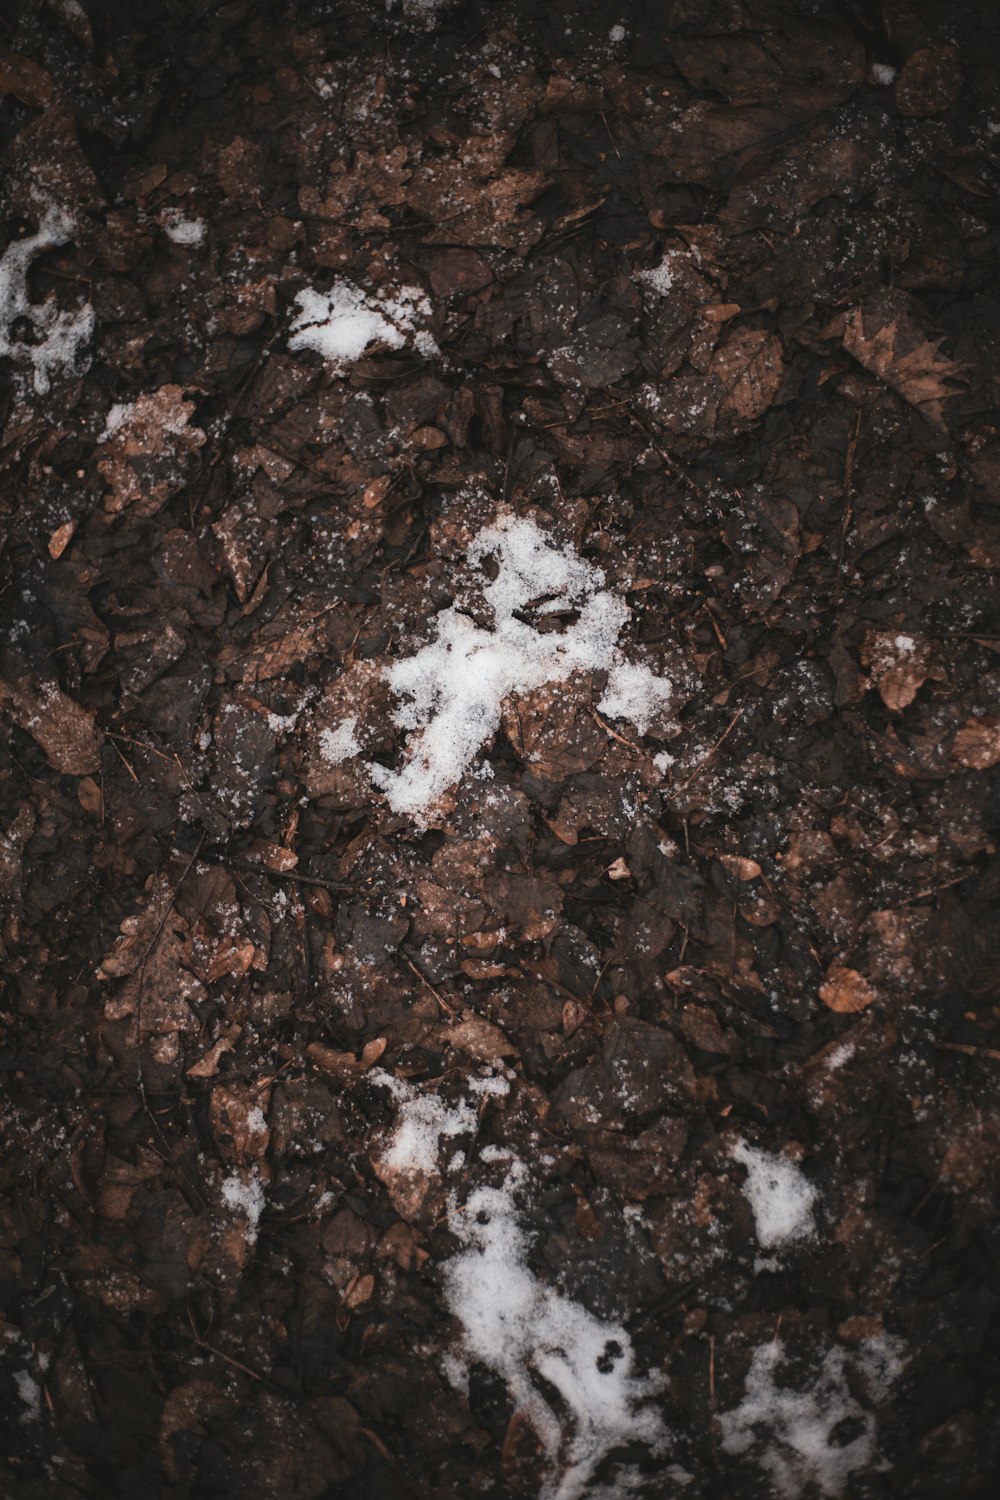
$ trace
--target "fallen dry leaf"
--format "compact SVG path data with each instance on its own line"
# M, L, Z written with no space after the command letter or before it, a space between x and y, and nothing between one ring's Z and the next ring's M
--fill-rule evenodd
M1000 717L991 716L969 721L955 734L951 757L956 764L970 769L983 770L989 769L1000 762Z
M887 708L894 712L900 712L912 702L927 679L943 680L944 674L934 661L932 644L924 638L897 632L873 631L867 635L862 652L862 660L869 668L872 680Z
M913 299L903 292L877 292L847 315L843 337L844 348L862 365L881 379L937 427L944 427L943 402L955 392L944 382L963 377L963 365L939 354L942 339L928 340L920 327Z
M862 975L852 968L831 965L827 972L827 976L819 991L820 998L827 1007L838 1013L857 1013L865 1010L876 998L876 994Z
M0 96L12 95L28 107L42 107L50 101L52 94L52 79L48 72L35 62L23 55L11 54L0 60Z
M140 395L135 402L117 411L97 468L110 489L104 500L105 511L113 516L133 505L138 516L153 516L183 486L193 457L206 441L205 431L188 425L196 403L184 400L182 388L177 385L166 385L151 394Z
M94 713L84 708L52 682L30 678L13 684L0 678L0 702L9 701L14 721L35 740L54 769L62 774L84 776L101 769Z
M907 58L896 82L896 105L901 114L912 117L922 117L945 113L958 99L962 89L962 76L957 48L950 46L935 46L918 49Z
M710 371L723 385L724 391L718 411L738 423L752 422L768 410L777 395L783 376L781 345L777 338L763 330L740 329L713 356Z

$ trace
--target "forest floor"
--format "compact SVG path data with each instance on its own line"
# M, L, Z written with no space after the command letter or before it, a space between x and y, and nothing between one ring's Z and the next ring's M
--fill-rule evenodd
M0 611L0 939L5 985L0 1022L0 1491L16 1500L278 1497L395 1500L973 1496L997 1493L1000 1127L1000 609L1000 18L990 4L741 0L231 3L13 0L0 16Z

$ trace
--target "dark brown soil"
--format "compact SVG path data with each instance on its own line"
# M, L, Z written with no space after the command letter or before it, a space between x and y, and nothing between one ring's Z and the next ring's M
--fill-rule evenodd
M748 0L233 3L8 0L0 15L1 248L39 233L53 208L68 222L21 276L30 307L1 301L0 941L6 989L0 1020L0 1491L14 1500L288 1497L310 1500L821 1495L936 1497L998 1493L1000 899L1000 290L1000 20L989 2ZM672 710L647 735L598 713L600 674L510 697L493 742L422 828L388 808L365 764L398 765L404 747L382 670L432 637L436 613L461 595L469 538L502 511L528 517L593 563L632 610L622 644L676 684ZM489 1144L526 1163L517 1203L536 1283L628 1332L638 1374L661 1370L666 1450L610 1446L578 1484L572 1414L537 1367L530 1375L563 1435L552 1451L496 1361L471 1358L446 1290L462 1204L488 1179ZM341 279L368 290L420 287L437 352L375 344L342 370L288 344L296 295ZM778 1421L732 1437L754 1359L778 1339L785 1389L846 1413L825 1428L826 1469L811 1470ZM795 1160L815 1191L814 1232L771 1257L760 1246L737 1141ZM452 1111L473 1099L479 1134L440 1140L439 1171L399 1174L388 1160L402 1108L383 1075ZM39 379L49 318L94 319L77 355ZM323 743L353 715L366 756L332 763ZM862 1379L869 1347L895 1350L892 1380ZM868 1456L837 1474L836 1455L862 1439ZM470 1095L491 1069L508 1092Z

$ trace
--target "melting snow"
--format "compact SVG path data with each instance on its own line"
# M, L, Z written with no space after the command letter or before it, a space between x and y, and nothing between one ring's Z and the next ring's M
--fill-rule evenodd
M756 1349L746 1380L744 1399L736 1409L720 1416L723 1450L734 1455L750 1454L770 1477L777 1495L794 1500L812 1483L825 1495L840 1496L845 1492L850 1474L869 1469L876 1463L875 1414L862 1408L849 1392L846 1375L847 1355L839 1347L828 1351L812 1388L801 1392L778 1384L775 1377L785 1358L783 1343L775 1340ZM903 1365L900 1340L885 1336L864 1341L854 1362L873 1399L883 1400ZM844 1443L846 1422L857 1435Z
M392 663L384 673L391 687L404 701L393 716L397 725L413 732L404 766L395 772L374 764L369 772L395 812L420 818L460 777L500 725L502 701L512 692L526 693L547 683L564 682L576 671L608 671L608 687L596 707L605 715L630 720L641 734L672 696L670 682L625 659L616 643L630 612L625 602L603 590L604 572L575 555L570 547L556 547L532 518L505 514L479 532L470 545L467 559L474 566L493 556L498 574L481 591L495 621L492 629L482 628L454 605L437 613L435 639L414 655ZM543 632L523 616L531 610L538 616L573 609L578 618L562 632Z
M204 220L187 218L179 209L171 208L165 210L162 216L163 228L169 239L176 244L189 247L199 245L204 241L207 227Z
M222 1199L226 1206L235 1212L242 1214L246 1220L246 1240L249 1245L256 1244L259 1222L266 1201L263 1187L255 1170L246 1179L235 1172L222 1183Z
M772 1248L810 1238L814 1233L813 1207L817 1197L816 1190L793 1161L779 1154L775 1155L751 1146L741 1139L732 1149L733 1158L747 1167L748 1175L742 1189L753 1210L757 1239L763 1248Z
M387 1087L401 1107L394 1132L388 1147L379 1160L381 1166L392 1171L408 1174L432 1174L437 1172L439 1139L474 1133L477 1126L476 1111L464 1099L451 1107L433 1093L422 1094L410 1084L380 1069L374 1069L368 1075L371 1080Z
M430 302L417 287L402 287L393 296L381 290L368 293L344 280L337 280L327 294L306 288L295 297L298 311L293 320L289 347L294 351L309 349L319 353L337 369L358 359L372 346L401 348L410 341L418 353L429 357L439 352L431 333L418 327L418 320L431 315Z
M462 1326L465 1357L488 1367L503 1379L514 1402L537 1433L550 1467L539 1500L575 1500L590 1493L588 1481L600 1462L616 1447L639 1440L658 1452L666 1445L667 1433L660 1414L649 1402L662 1389L659 1375L636 1376L630 1337L621 1325L603 1321L535 1276L527 1263L529 1237L519 1220L513 1197L514 1185L526 1170L517 1162L503 1189L479 1187L461 1209L453 1208L449 1224L465 1248L443 1267L446 1301ZM540 1377L560 1395L559 1416L536 1381ZM453 1374L461 1381L462 1369L452 1361Z
M356 716L351 716L333 729L324 729L319 736L320 751L323 759L332 764L337 764L358 754L361 748L356 737L357 721Z
M18 1396L25 1408L20 1414L20 1420L21 1424L40 1421L41 1417L41 1389L37 1381L26 1371L16 1371L13 1377Z
M38 394L46 394L50 389L53 376L64 371L74 371L79 363L83 346L91 339L95 324L95 314L89 303L72 310L61 309L53 296L38 304L31 302L27 278L31 262L38 255L71 239L76 225L70 216L55 207L47 209L36 233L11 243L0 259L0 357L10 358L18 365L31 367L33 389ZM31 330L25 339L14 332L19 320Z

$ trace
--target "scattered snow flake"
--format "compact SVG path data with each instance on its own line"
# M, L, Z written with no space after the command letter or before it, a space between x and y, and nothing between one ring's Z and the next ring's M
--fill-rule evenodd
M872 77L877 84L884 86L890 85L894 82L897 75L897 70L891 65L883 63L874 63L871 70Z
M534 1428L548 1460L549 1471L539 1500L580 1500L590 1493L589 1480L602 1460L617 1447L638 1441L660 1453L668 1437L660 1412L649 1403L662 1387L659 1375L637 1376L630 1338L623 1326L603 1321L535 1276L527 1262L529 1239L519 1220L511 1186L519 1173L512 1171L503 1188L479 1187L462 1207L451 1210L450 1227L464 1247L444 1267L445 1294L449 1307L462 1326L463 1361L483 1364L502 1378L519 1411ZM539 1381L559 1393L559 1411L554 1410Z
M659 295L664 297L671 289L674 282L674 272L672 268L672 263L682 252L675 250L665 252L659 265L636 273L635 279Z
M127 424L135 409L135 403L116 403L111 406L107 415L104 428L97 440L99 444L107 443L123 426Z
M338 764L359 754L361 748L356 737L357 719L354 715L347 718L335 728L327 728L320 733L319 740L320 751L324 760L331 764Z
M626 28L619 23L612 26L609 31L609 40L615 44L621 43L626 38Z
M741 1139L732 1148L732 1157L747 1168L748 1174L743 1191L753 1211L757 1238L763 1248L772 1248L811 1238L815 1231L813 1210L817 1195L816 1189L805 1177L796 1163L780 1154L773 1154L751 1146Z
M499 727L503 700L513 692L525 693L549 683L566 681L577 671L608 671L608 688L598 707L605 713L630 719L642 733L653 715L670 698L670 684L624 659L616 642L629 615L627 604L603 589L604 573L567 548L555 545L533 518L504 513L472 539L467 558L474 567L493 557L497 575L481 591L494 619L493 629L482 628L454 605L437 613L435 639L412 656L393 662L383 674L394 692L405 700L393 716L398 727L416 732L407 749L407 760L397 772L374 764L369 768L373 783L384 792L393 811L420 819L461 776ZM525 614L543 615L574 609L578 618L563 631L540 631Z
M293 319L289 347L294 351L309 349L318 352L336 369L357 360L372 347L398 349L411 342L418 353L428 358L438 352L433 336L418 326L418 320L431 317L430 302L417 287L403 286L394 295L383 291L368 292L339 278L326 294L307 287L296 296L297 313Z

